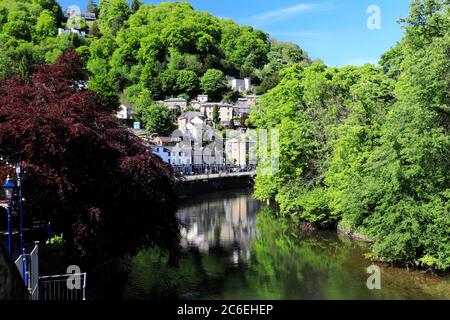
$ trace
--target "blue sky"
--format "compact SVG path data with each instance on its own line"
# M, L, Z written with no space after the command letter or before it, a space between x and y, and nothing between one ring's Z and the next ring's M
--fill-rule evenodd
M230 18L242 25L250 25L268 32L275 38L281 40L287 40L297 43L314 59L320 58L327 64L331 66L341 66L351 64L360 65L367 62L376 63L382 54L400 40L403 34L401 27L397 22L399 18L408 16L409 0L300 0L191 0L195 9L209 12L218 17ZM381 30L370 30L366 24L369 17L367 10L370 5L377 5L381 11ZM61 6L78 5L84 10L87 0L61 0ZM146 3L158 3L162 1L146 1Z

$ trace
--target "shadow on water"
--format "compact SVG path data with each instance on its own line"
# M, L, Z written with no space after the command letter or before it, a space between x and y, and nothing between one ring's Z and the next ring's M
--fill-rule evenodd
M122 299L168 299L172 298L191 299L450 299L450 279L432 276L397 268L381 266L381 290L369 290L366 285L367 267L373 264L362 256L369 250L366 244L352 241L333 232L320 231L314 232L301 232L291 223L275 218L270 208L253 199L250 192L245 190L214 193L190 199L179 210L178 215L183 225L181 230L183 253L177 268L167 268L167 255L156 249L144 249L134 256L124 260L122 265L116 268L122 268L120 287L116 292Z

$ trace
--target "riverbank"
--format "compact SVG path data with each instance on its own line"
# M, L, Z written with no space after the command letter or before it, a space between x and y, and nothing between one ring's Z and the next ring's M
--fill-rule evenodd
M248 173L242 173L244 174L224 175L215 175L209 176L205 175L198 178L192 179L192 177L182 178L181 182L177 185L176 192L180 200L186 198L198 195L212 193L220 191L237 189L242 188L250 188L254 185L253 175Z
M107 290L97 291L97 299L103 294L116 299L243 299L297 299L301 300L342 299L450 299L450 279L389 266L377 263L381 271L381 290L369 290L366 285L368 275L367 268L374 263L363 256L370 251L367 242L355 241L334 231L318 230L299 230L298 225L285 219L277 218L271 208L253 198L251 189L240 188L192 196L183 201L177 213L181 223L181 241L182 251L177 267L167 265L167 255L157 249L145 248L121 261L107 272L97 272L105 275ZM118 275L116 279L111 270L116 270Z
M366 235L358 232L352 229L348 224L341 220L337 225L336 230L338 234L341 234L346 236L350 238L351 239L368 243L373 243L373 240L372 240Z
M322 229L321 227L313 223L305 221L297 221L295 217L293 221L297 226L296 230L299 232L308 232L321 230L325 230L334 232L351 240L361 242L370 245L374 244L375 241L365 234L354 230L348 223L343 220L339 221L336 225L329 228ZM413 270L419 272L432 274L441 277L450 277L450 269L442 270L424 266L418 262L414 264L408 264L404 262L394 263L388 262L383 257L374 259L372 254L368 253L365 256L371 256L370 260L375 263L383 264L386 266L393 266L408 271ZM278 209L278 205L275 200L271 199L266 201L267 206L271 207L278 213L274 214L279 218Z

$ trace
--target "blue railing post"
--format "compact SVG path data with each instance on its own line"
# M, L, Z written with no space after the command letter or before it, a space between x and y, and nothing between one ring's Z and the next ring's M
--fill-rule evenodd
M23 203L22 180L23 174L22 163L20 160L16 168L17 178L17 182L19 189L19 236L20 246L23 256L25 255L24 243L23 236L23 224L24 220L23 213L24 215L23 208ZM23 266L25 285L27 285L26 276L26 262L25 257L23 261Z
M12 206L10 201L8 204L7 211L7 215L8 233L8 254L10 257L12 253L11 250L11 246L12 228L11 224Z
M27 269L26 265L27 265L26 255L25 248L22 248L22 260L23 274L23 278L25 286L28 288L28 284Z
M50 243L51 240L51 222L48 222L48 239Z

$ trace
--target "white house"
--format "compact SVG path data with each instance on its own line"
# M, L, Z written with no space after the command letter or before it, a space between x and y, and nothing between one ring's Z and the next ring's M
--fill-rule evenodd
M187 101L183 98L171 98L163 101L163 102L169 109L182 111L182 112L186 110L187 106Z
M208 101L208 95L198 95L197 100L200 103L207 103Z
M204 147L196 148L193 151L193 158L194 164L199 165L222 165L225 163L224 160L223 146L211 144Z
M161 158L162 161L166 163L169 163L169 152L170 152L166 147L160 146L156 146L154 147L153 148L153 153Z
M58 28L58 35L68 34L73 33L78 35L84 38L85 36L86 38L86 33L83 31L82 31L72 28L70 30L66 30L62 28Z
M235 136L237 137L228 138L225 142L225 152L226 158L228 163L235 164L240 167L244 167L247 165L256 165L257 163L256 141L255 137L246 137L245 135Z
M240 105L238 104L233 107L235 116L237 116L241 117L245 114L249 115L251 111L252 108L250 106L246 105Z
M125 120L132 119L133 107L133 105L129 104L121 104L116 114L116 116L117 118Z
M206 115L208 120L213 120L213 115L214 109L217 105L218 108L219 116L222 124L227 124L230 122L234 115L233 109L233 105L224 103L216 103L210 102L203 104L200 108L200 112L205 115Z
M95 13L89 12L81 12L80 8L76 6L69 6L68 8L64 9L63 13L66 18L72 18L70 19L79 18L84 19L90 21L95 21L97 18Z
M259 97L260 96L254 95L248 95L246 96L238 99L238 100L234 107L234 111L235 115L241 117L245 114L249 115L251 111L251 109L255 107L258 101Z
M246 95L245 97L241 98L239 98L237 104L242 105L246 105L252 107L254 107L257 103L260 96L256 95Z
M190 165L192 162L191 149L187 148L183 148L177 145L175 146L168 146L164 147L160 146L153 146L153 153L161 158L163 162L167 163L173 166L182 165Z
M227 76L226 79L230 88L232 88L232 89L240 92L244 92L252 89L251 78L237 79L235 77Z
M203 113L201 112L189 111L184 113L179 117L178 117L177 121L179 129L180 129L184 128L187 124L191 123L193 119L196 119L196 123L199 123L200 120L203 124L203 122L205 118Z
M208 102L208 95L198 95L196 99L190 101L189 104L192 107L196 110L199 110L202 105Z
M155 136L157 137L153 137L151 140L152 143L158 146L164 146L162 147L169 146L173 146L180 142L180 139L170 136L171 137L159 136Z
M213 128L205 124L205 123L201 118L197 117L196 117L184 127L180 127L179 130L182 132L183 136L187 136L191 137L193 141L198 141L196 142L203 141L210 141L214 135L214 131Z
M169 150L169 154L168 163L174 166L179 165L188 165L192 164L192 158L191 154L192 152L190 148L185 148L178 145L175 146L166 148Z

